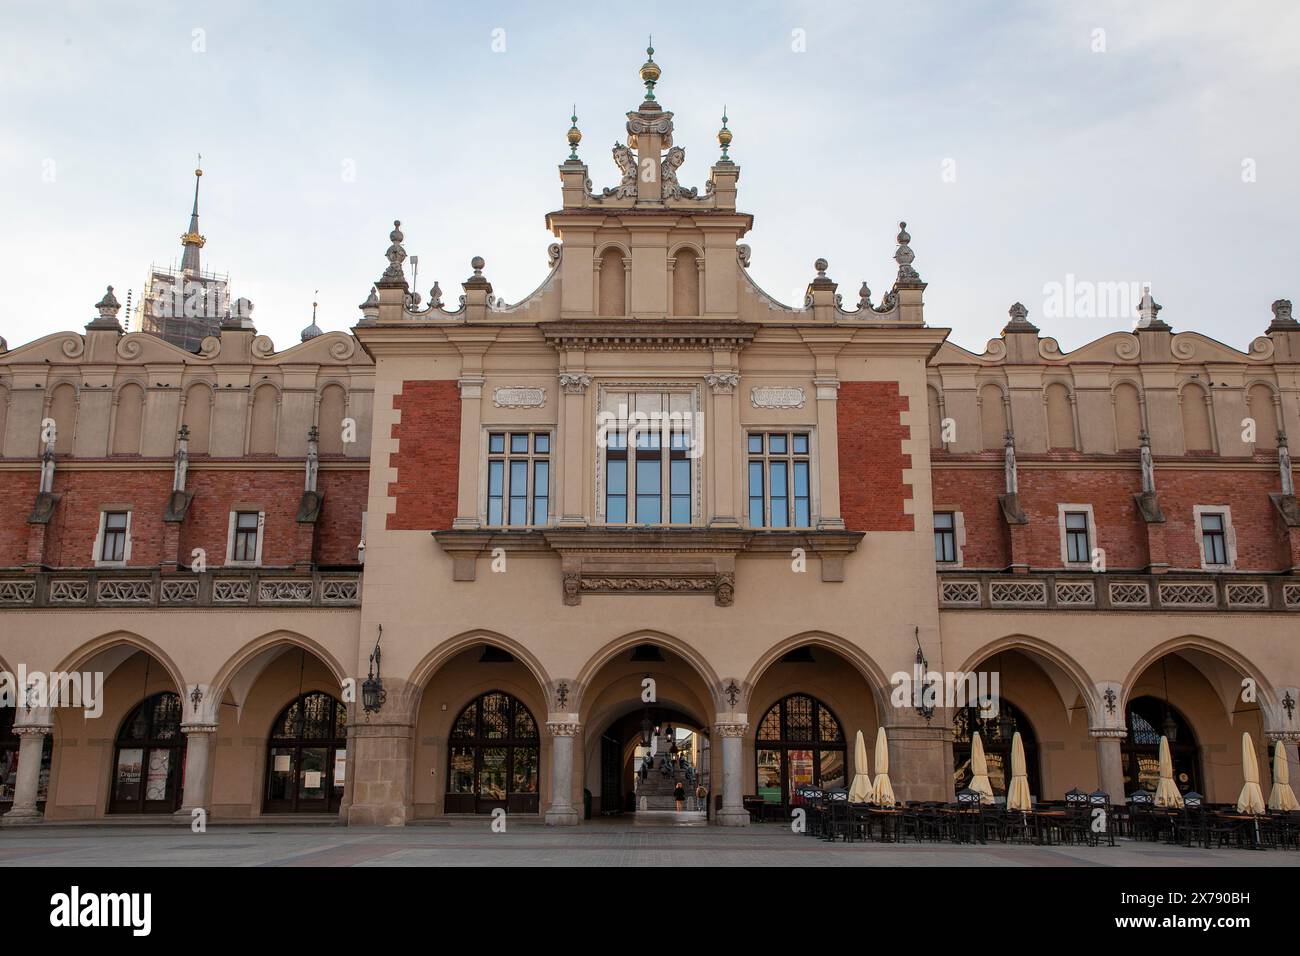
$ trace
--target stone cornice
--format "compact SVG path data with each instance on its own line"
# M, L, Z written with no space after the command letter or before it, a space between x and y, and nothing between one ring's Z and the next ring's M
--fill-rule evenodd
M742 349L752 341L759 326L750 323L701 319L656 318L652 319L624 318L599 318L588 320L571 320L543 323L540 327L544 336L557 350L572 349L615 350L673 350L711 348Z

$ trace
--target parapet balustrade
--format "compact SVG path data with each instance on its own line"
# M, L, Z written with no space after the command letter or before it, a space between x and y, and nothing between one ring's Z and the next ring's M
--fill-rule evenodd
M25 572L0 572L0 608L66 608L149 607L153 608L272 607L354 607L360 604L361 572L350 571L301 573L289 570L216 568L200 573L163 573L159 570L102 569Z
M1300 611L1300 580L1290 576L1172 572L1160 574L1125 572L1088 573L1071 572L1027 573L964 571L955 569L939 571L939 605L944 609L1016 610L1025 609L1132 611Z

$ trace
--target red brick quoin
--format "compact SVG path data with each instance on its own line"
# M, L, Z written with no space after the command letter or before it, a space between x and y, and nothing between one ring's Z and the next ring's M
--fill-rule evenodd
M847 529L866 531L914 531L914 517L904 513L904 502L912 497L911 486L903 481L903 470L911 467L911 456L902 451L902 442L910 437L910 427L900 423L900 413L909 410L908 398L900 394L897 382L845 382L840 386L837 409L841 512Z
M395 499L395 510L387 516L386 528L390 530L433 530L450 528L457 512L461 402L456 381L404 381L401 394L394 396L393 407L401 413L399 423L393 425L391 436L399 441L398 450L390 455L390 467L397 469L397 479L389 484L388 494Z

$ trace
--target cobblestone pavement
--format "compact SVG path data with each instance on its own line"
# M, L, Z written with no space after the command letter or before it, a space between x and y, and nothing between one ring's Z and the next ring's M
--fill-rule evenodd
M885 866L1134 866L1191 867L1300 865L1300 854L1293 851L1202 850L1120 840L1118 847L1075 847L842 844L827 844L772 824L732 830L710 826L641 825L603 820L569 830L508 821L506 833L494 833L487 818L395 829L266 824L253 826L213 825L202 835L180 827L106 825L49 826L0 830L0 866L449 866L464 865L663 866L770 865Z

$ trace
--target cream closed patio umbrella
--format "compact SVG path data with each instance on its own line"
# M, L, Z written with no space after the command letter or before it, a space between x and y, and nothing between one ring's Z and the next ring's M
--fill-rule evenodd
M875 759L877 766L877 773L873 786L873 802L879 806L888 807L893 807L896 802L889 775L888 741L885 729L880 726L877 737L875 752Z
M1266 810L1259 782L1259 771L1258 762L1252 740L1249 734L1244 732L1242 736L1242 760L1244 784L1237 802L1237 808L1239 812L1253 814L1263 814Z
M854 775L849 789L848 800L852 803L859 803L870 802L872 795L872 787L867 760L867 751L863 734L860 729L856 734L854 765Z
M1167 737L1161 735L1159 745L1159 779L1153 802L1155 806L1164 807L1182 808L1184 803L1180 793L1173 779L1172 761Z
M970 765L972 777L968 787L981 795L981 803L991 804L995 801L988 773L987 761L979 731L972 733Z
M1278 740L1275 745L1273 769L1273 783L1267 804L1270 809L1286 812L1300 809L1296 796L1289 782L1289 758L1284 741Z
M1007 794L1007 810L1029 811L1033 807L1027 777L1027 766L1022 739L1019 732L1015 732L1012 739L1011 764L1011 779Z

